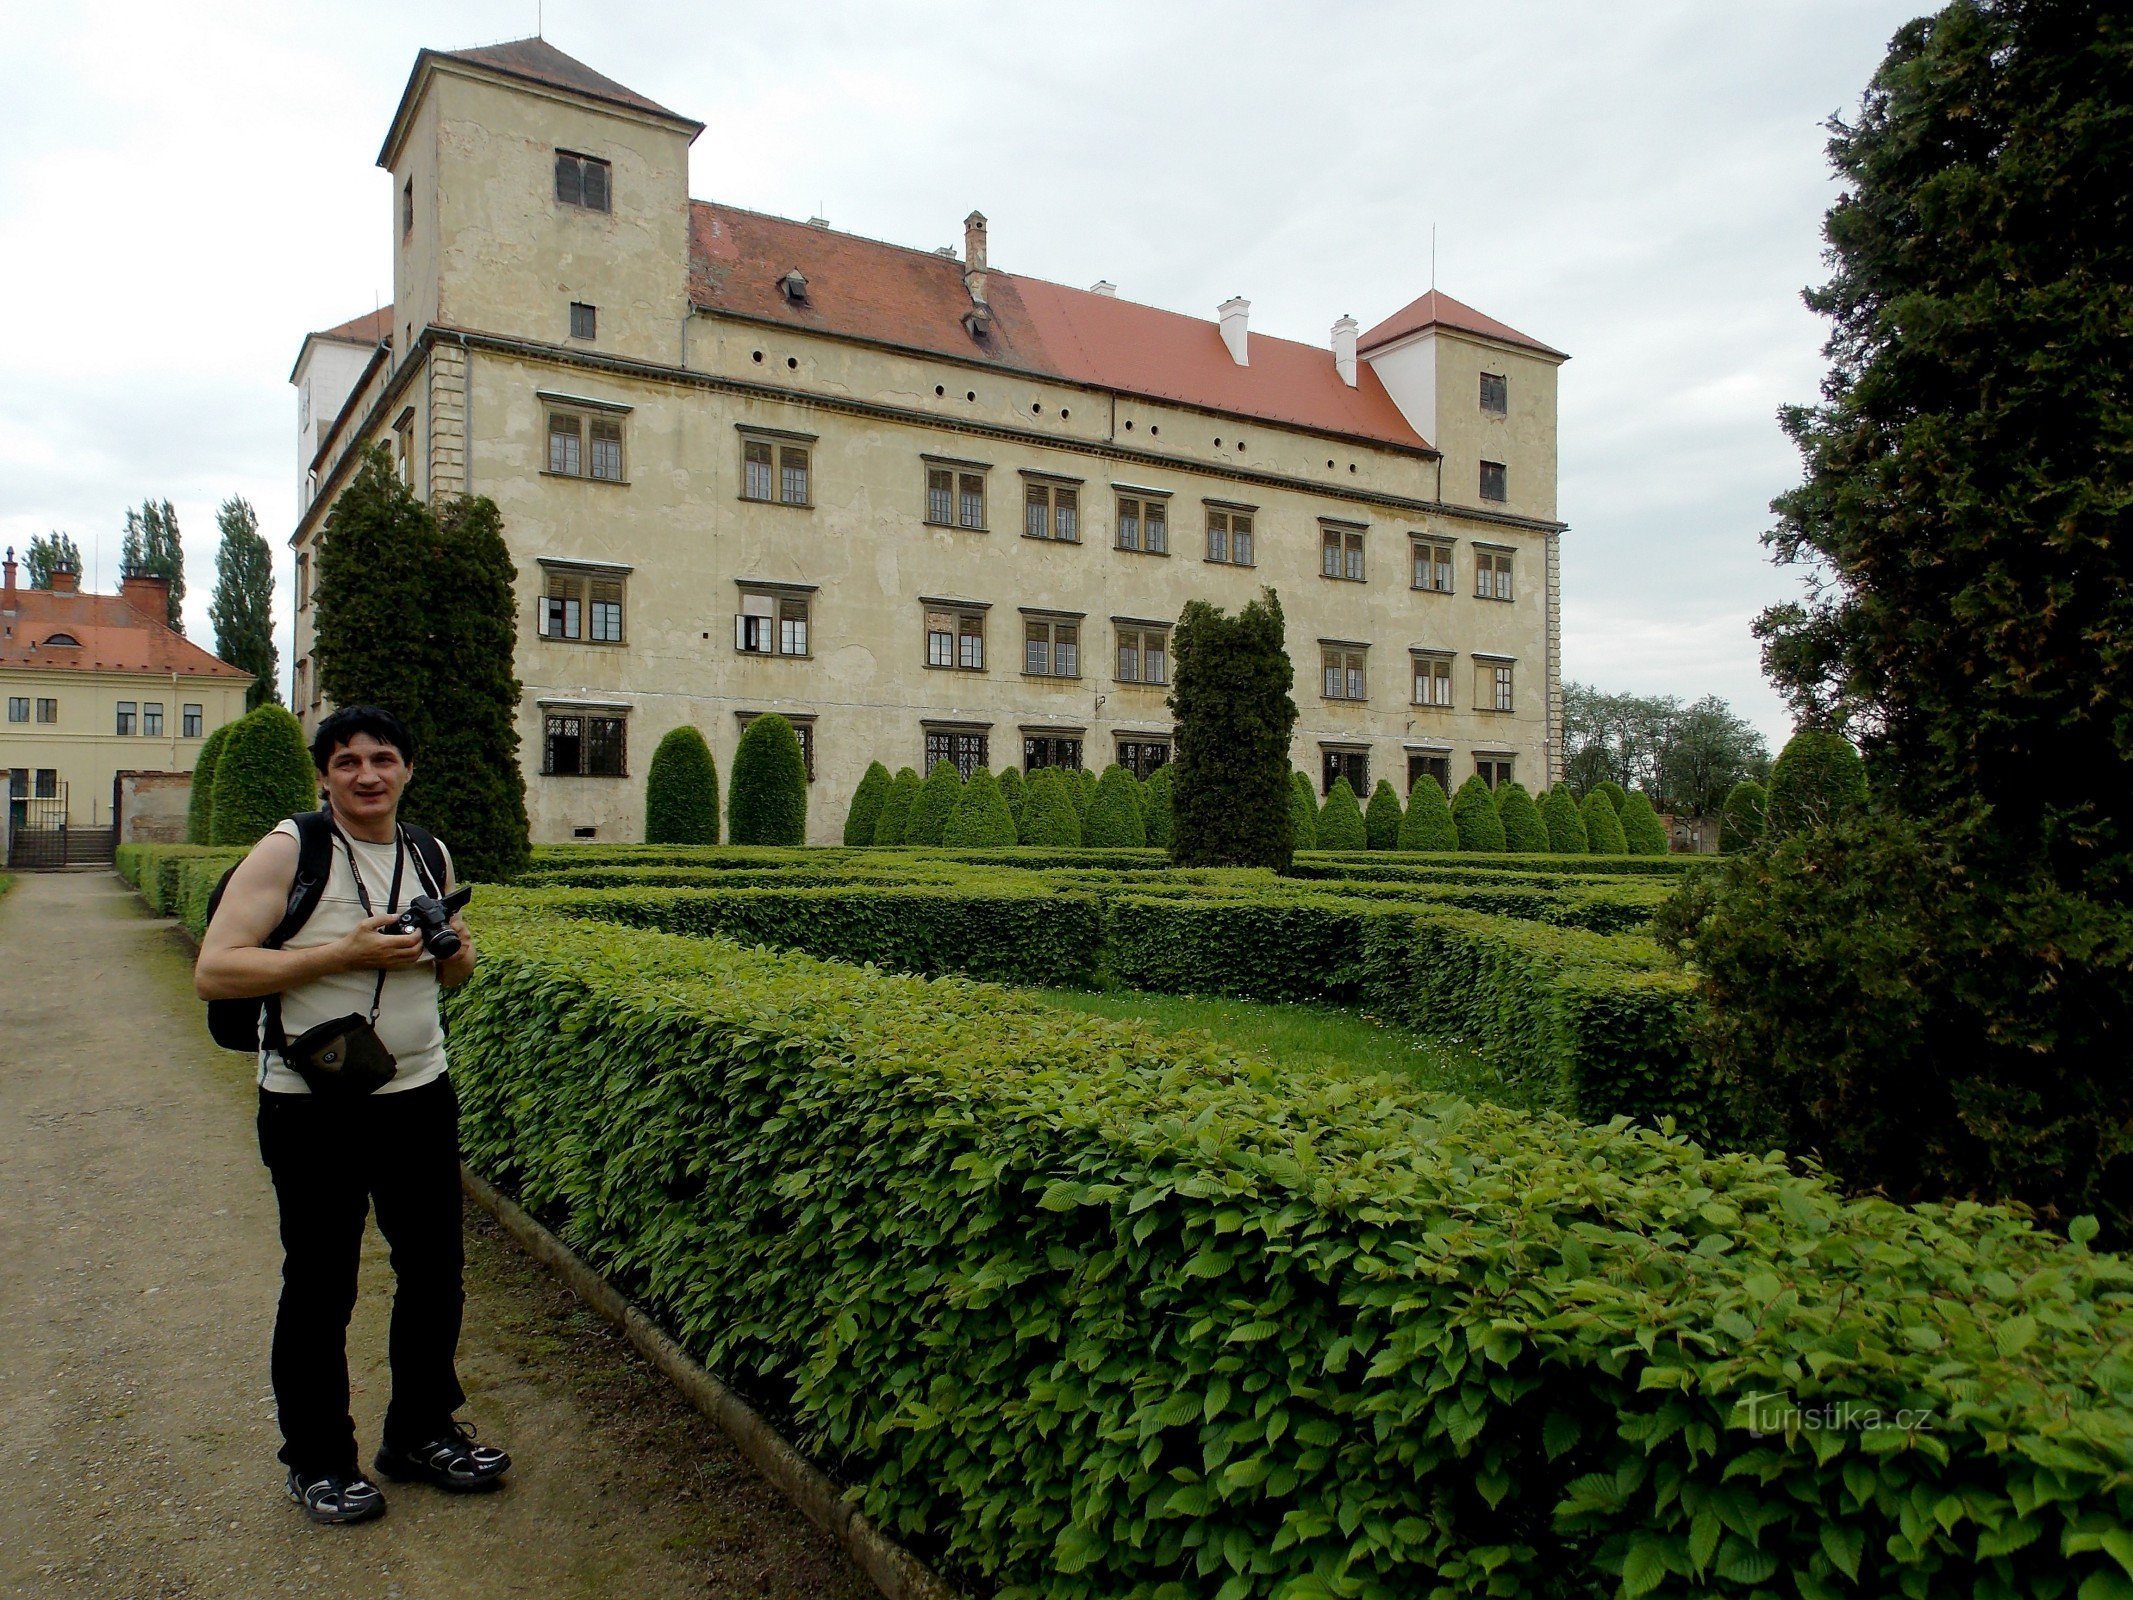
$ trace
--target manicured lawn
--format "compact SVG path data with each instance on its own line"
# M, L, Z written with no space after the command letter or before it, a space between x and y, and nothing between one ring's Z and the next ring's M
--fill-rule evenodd
M1493 1068L1474 1052L1436 1040L1426 1040L1357 1008L1295 1003L1269 1004L1222 998L1194 998L1127 990L1098 992L1047 988L1020 991L1043 1003L1105 1017L1138 1019L1167 1034L1198 1032L1232 1051L1254 1055L1296 1070L1393 1073L1427 1089L1532 1110L1542 1104L1531 1090L1504 1083Z

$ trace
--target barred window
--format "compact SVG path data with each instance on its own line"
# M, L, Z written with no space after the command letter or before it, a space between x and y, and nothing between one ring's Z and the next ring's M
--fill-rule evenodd
M924 734L925 771L929 774L939 762L947 761L966 782L980 769L989 765L989 735L982 731L929 729Z
M626 751L626 717L566 713L551 713L544 718L544 775L627 776Z
M1155 554L1167 554L1167 503L1161 498L1122 496L1117 503L1117 548Z
M1126 768L1138 780L1145 781L1159 768L1170 761L1170 745L1166 739L1131 739L1121 738L1117 745L1117 763Z
M1450 543L1419 540L1412 544L1413 572L1412 588L1420 590L1450 594L1454 590L1453 548Z
M1078 491L1069 486L1032 481L1025 484L1025 536L1062 542L1079 542L1078 521Z
M1322 531L1322 576L1349 581L1364 581L1364 536L1361 530L1323 526Z
M1361 649L1344 647L1325 647L1322 652L1323 697L1330 699L1361 700L1366 699L1365 652Z
M1418 706L1452 707L1452 659L1449 655L1437 656L1418 656L1414 658L1414 680L1413 703Z
M1122 625L1117 632L1118 662L1117 677L1120 682L1155 684L1167 684L1167 629L1155 626Z
M1322 796L1329 793L1335 781L1346 778L1352 791L1359 796L1367 798L1370 792L1368 754L1364 751L1322 749Z
M1476 551L1476 597L1506 601L1513 600L1513 556L1507 552Z
M1031 618L1025 620L1025 674L1071 678L1079 676L1079 624L1074 622Z
M984 614L976 611L959 611L934 608L926 611L927 663L929 667L977 671L984 671Z
M1082 740L1078 737L1062 735L1027 735L1024 740L1024 760L1026 773L1049 767L1056 767L1078 771L1082 766Z
M1408 758L1408 789L1411 794L1416 783L1426 778L1434 781L1449 795L1451 788L1449 755L1425 754L1410 754Z
M1254 565L1254 518L1249 514L1223 510L1210 509L1207 514L1207 561L1244 566Z

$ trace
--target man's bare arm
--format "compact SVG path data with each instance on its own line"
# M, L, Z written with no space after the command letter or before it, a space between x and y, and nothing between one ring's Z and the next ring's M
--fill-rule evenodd
M203 940L195 968L196 993L204 1000L251 998L284 991L340 971L413 966L423 955L419 934L385 935L376 931L391 918L370 917L344 938L326 945L294 950L261 947L284 913L297 866L297 841L286 834L274 833L261 840L234 872Z
M474 940L462 914L455 914L450 924L462 941L461 950L448 960L437 964L437 974L441 986L445 988L457 987L473 975L477 960ZM456 889L455 870L449 851L440 840L439 847L445 854L446 870L444 889L447 895Z

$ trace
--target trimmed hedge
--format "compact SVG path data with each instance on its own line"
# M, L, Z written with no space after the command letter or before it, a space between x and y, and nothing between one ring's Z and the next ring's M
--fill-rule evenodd
M646 789L645 839L647 843L716 845L720 838L719 789L715 760L700 730L685 724L670 730L656 747L648 769Z
M935 846L942 844L946 823L962 793L964 781L956 767L946 759L938 760L925 779L912 810L904 841L909 844Z
M1345 777L1339 777L1328 791L1315 823L1315 848L1333 851L1360 851L1368 848L1368 836L1363 815L1354 792Z
M1142 848L1148 843L1142 815L1137 781L1127 769L1115 763L1106 768L1098 782L1095 796L1084 818L1084 845L1093 848Z
M1387 779L1379 778L1364 813L1367 848L1372 851L1391 851L1397 849L1403 812L1397 793Z
M1589 852L1598 855L1622 855L1627 853L1627 844L1616 808L1604 791L1597 788L1586 796L1581 809L1581 815L1587 835Z
M1764 831L1767 838L1776 840L1831 825L1864 808L1868 795L1867 771L1856 749L1841 734L1825 729L1802 729L1789 740L1773 765L1765 808Z
M805 1448L846 1465L867 1514L905 1538L926 1538L1009 1597L1540 1595L1610 1593L1803 1594L2114 1595L2133 1509L2133 1335L2128 1266L1988 1208L1849 1203L1771 1159L1705 1155L1676 1139L1430 1098L1384 1079L1304 1080L1131 1024L1067 1016L986 987L903 978L709 941L543 920L516 894L491 906L477 979L447 997L467 1154L653 1311L703 1361L789 1416ZM1801 1426L1839 1406L1881 1427Z
M1316 837L1318 808L1309 779L1302 772L1292 772L1291 782L1290 830L1292 852L1316 848Z
M1459 848L1464 851L1501 853L1507 850L1507 840L1493 792L1484 779L1477 774L1464 782L1451 803L1451 813L1458 833Z
M1576 800L1568 784L1560 783L1549 789L1540 810L1548 841L1548 849L1553 853L1579 855L1589 853L1590 846L1583 819Z
M1435 852L1456 851L1459 847L1458 831L1443 787L1426 774L1412 784L1398 840L1398 848L1404 852Z
M1175 776L1173 763L1166 762L1149 775L1142 785L1143 818L1147 845L1167 851L1172 841L1175 823L1173 796Z
M232 723L224 723L208 734L201 747L189 780L186 842L195 845L212 844L213 778Z
M1086 767L1063 770L1070 786L1069 791L1085 829L1088 812L1095 800L1097 789L1097 776Z
M1025 845L1077 848L1082 844L1082 825L1079 811L1074 802L1071 782L1058 767L1045 767L1030 775L1020 842Z
M1620 821L1628 853L1639 855L1664 855L1670 847L1667 833L1648 797L1640 790L1629 795L1621 809Z
M869 766L855 790L850 804L842 838L845 846L864 846L872 843L893 779L882 762L874 761Z
M728 809L728 824L734 844L797 845L805 844L808 788L804 757L793 725L780 714L770 713L753 718L741 735L734 754Z
M1549 848L1548 836L1539 811L1532 797L1522 785L1513 780L1501 785L1496 792L1497 810L1504 829L1506 850L1512 853L1545 853Z
M1628 792L1623 785L1609 778L1597 784L1592 792L1600 794L1619 819L1622 809L1628 798Z
M1016 841L1014 821L997 781L989 769L977 768L962 790L943 830L943 842L950 848L983 848L1014 845Z
M319 807L320 779L295 716L271 702L228 724L229 733L216 765L211 806L211 844L249 847L287 817Z
M1021 770L1011 765L1002 770L998 776L998 785L1017 831L1018 838L1027 798L1027 785Z
M873 844L885 846L901 845L905 843L911 815L916 806L922 783L912 767L900 768L892 783L877 823Z

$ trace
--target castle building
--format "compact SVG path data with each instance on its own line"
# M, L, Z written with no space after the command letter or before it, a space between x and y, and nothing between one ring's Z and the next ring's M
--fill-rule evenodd
M1344 316L1323 348L1253 333L1242 297L1203 320L994 267L983 215L966 218L961 252L906 248L687 196L687 153L700 127L537 40L418 57L378 157L393 179L394 301L383 327L364 317L306 339L297 367L305 456L296 552L296 706L308 721L323 711L312 653L311 571L333 503L369 445L386 444L416 494L494 498L518 572L522 755L535 840L641 838L644 764L664 732L694 723L727 769L745 723L774 710L800 729L811 778L808 838L830 843L866 767L1128 765L1144 775L1170 757L1170 632L1188 599L1236 609L1270 587L1280 595L1297 675L1294 763L1326 785L1517 779L1536 789L1559 776L1561 719L1555 350L1434 291L1365 330Z

